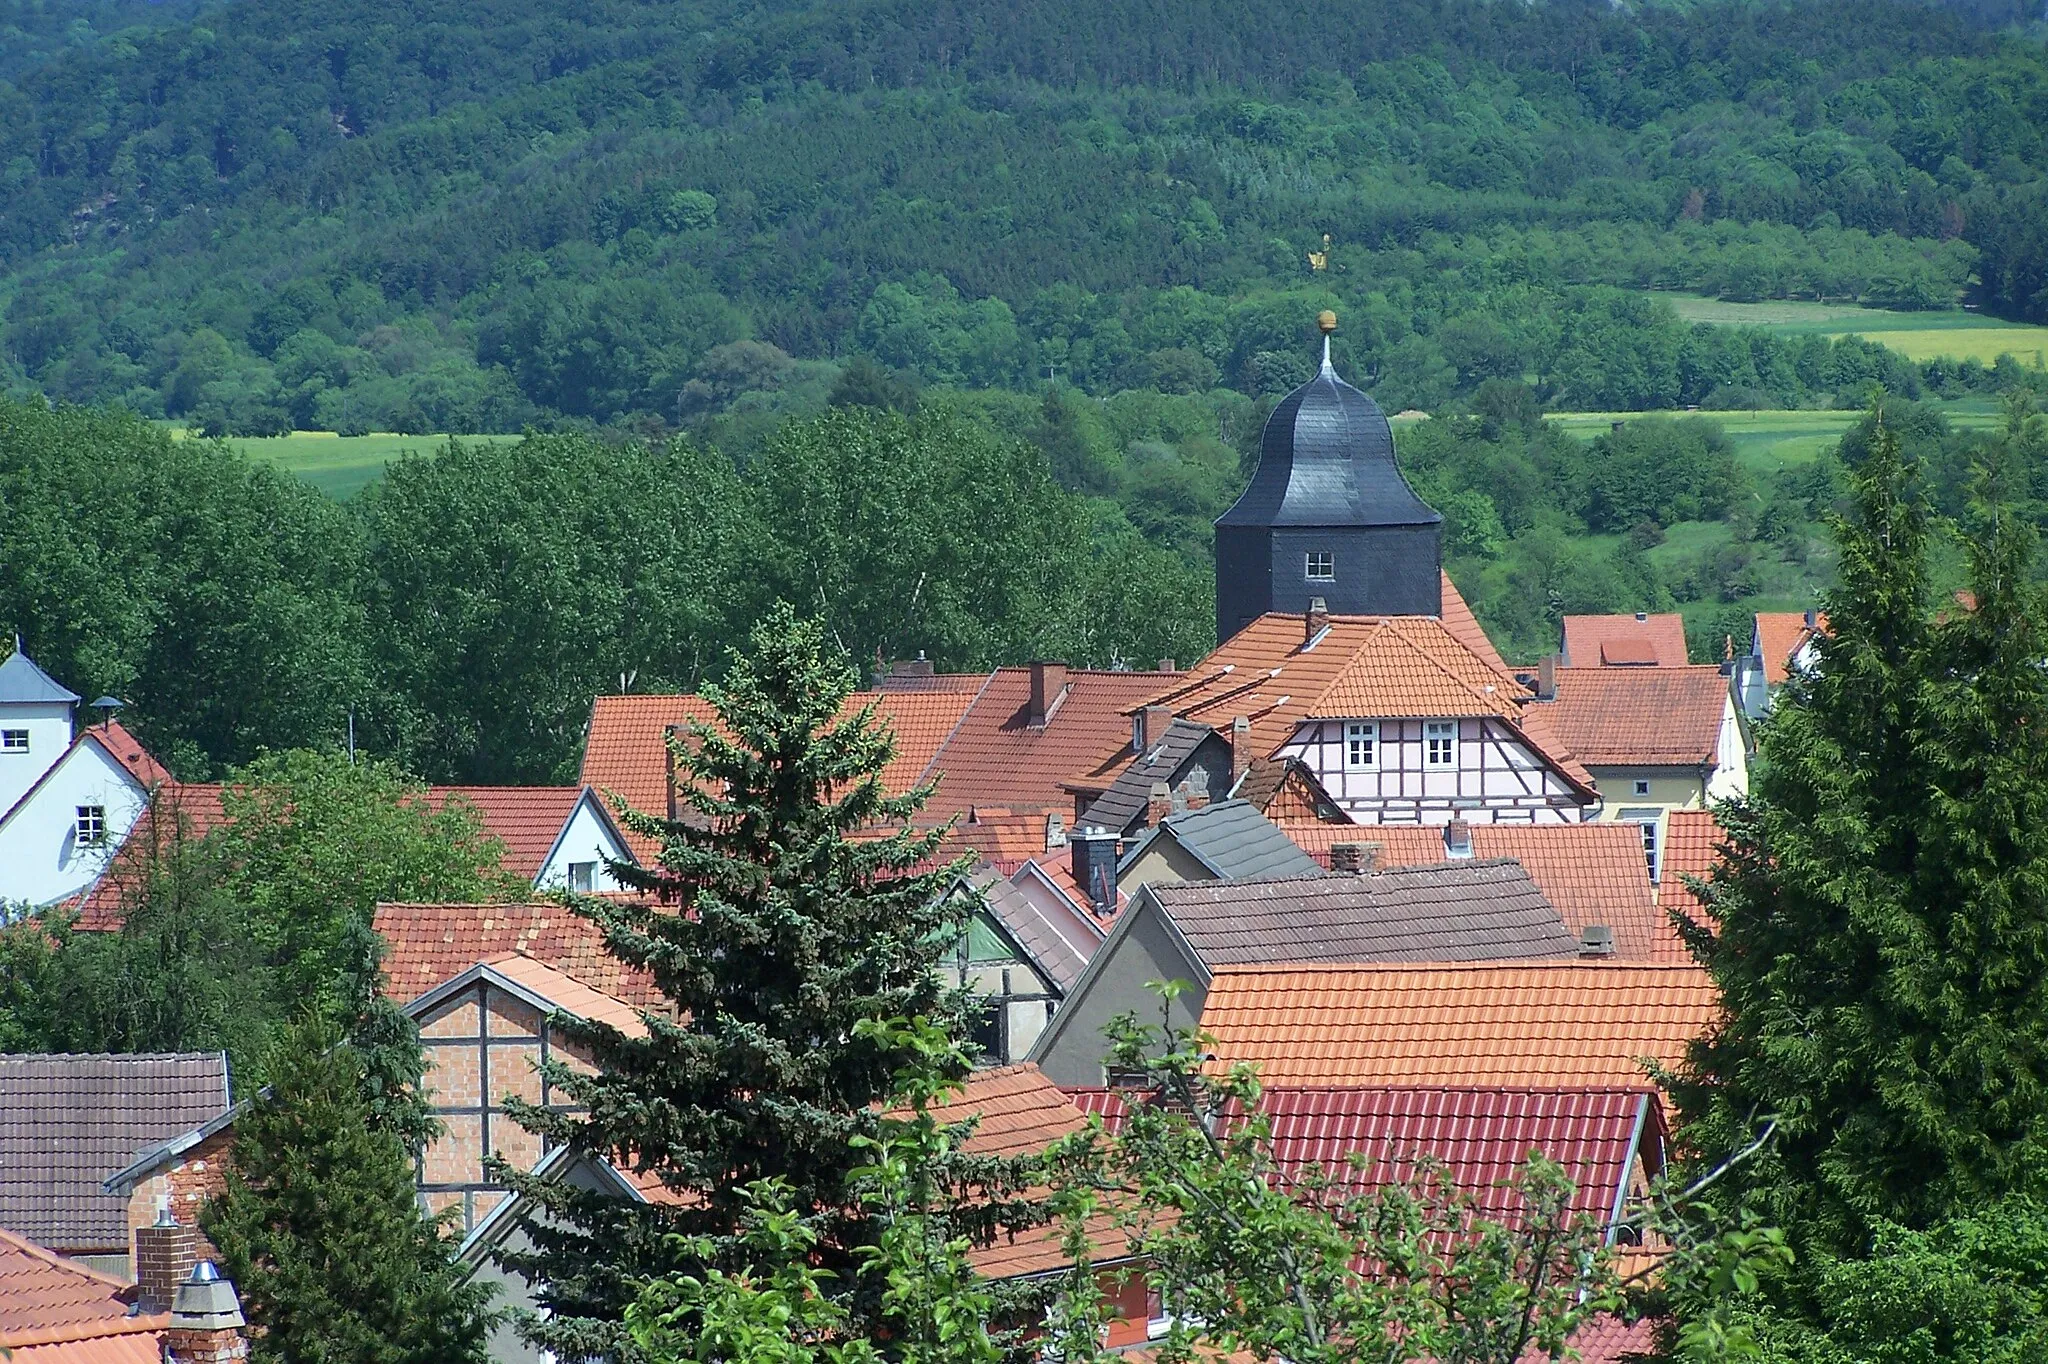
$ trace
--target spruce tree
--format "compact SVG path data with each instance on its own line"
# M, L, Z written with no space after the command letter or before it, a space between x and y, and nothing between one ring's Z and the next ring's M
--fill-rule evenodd
M204 1207L201 1225L221 1253L225 1274L236 1283L252 1330L252 1358L259 1364L460 1364L483 1359L489 1288L463 1281L441 1229L419 1213L412 1164L399 1135L371 1126L361 1059L330 1024L310 1019L282 1035L269 1065L271 1085L237 1120L225 1191Z
M1929 601L1926 516L1897 437L1874 410L1864 462L1852 472L1854 512L1836 528L1842 551L1839 585L1826 596L1827 627L1812 674L1791 679L1761 731L1750 796L1724 809L1725 858L1706 889L1709 914L1685 928L1695 952L1725 993L1726 1022L1694 1051L1677 1093L1687 1136L1708 1162L1741 1148L1755 1126L1776 1119L1772 1148L1732 1174L1810 1258L1865 1254L1880 1220L1918 1228L2005 1194L2038 1191L2048 1116L2048 684L2027 532L2001 506L2000 469L1994 460L1970 546L1973 607ZM2026 418L2016 410L2007 445L2018 441Z
M615 869L645 900L584 902L617 957L647 969L670 1006L654 1015L645 1038L568 1020L560 1028L597 1063L594 1075L555 1064L550 1080L581 1113L515 1108L519 1121L554 1145L610 1159L663 1185L670 1196L642 1204L588 1194L561 1180L503 1173L549 1215L533 1222L534 1253L505 1255L508 1264L534 1281L549 1312L525 1330L563 1359L633 1357L619 1321L645 1279L746 1268L753 1188L771 1180L818 1232L818 1262L844 1296L856 1327L874 1320L881 1286L861 1282L859 1246L872 1243L874 1222L860 1207L855 1172L870 1158L854 1139L872 1136L895 1074L918 1059L890 1020L919 1019L964 1037L966 1000L946 988L937 969L967 923L968 905L943 893L962 868L932 862L941 834L908 827L930 788L891 797L879 782L892 742L870 706L842 715L856 675L819 625L780 605L752 630L749 654L733 656L726 682L702 689L718 718L672 737L680 817L672 820L626 811L629 827L661 842L653 867ZM983 1185L975 1209L955 1209L965 1231L1026 1214L1002 1196L1012 1172L962 1157L945 1172L953 1186Z

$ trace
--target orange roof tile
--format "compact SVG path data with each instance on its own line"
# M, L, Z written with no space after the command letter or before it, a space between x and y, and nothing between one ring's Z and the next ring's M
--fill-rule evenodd
M471 805L483 825L504 847L503 868L530 881L537 876L581 795L581 787L495 786L438 786L430 788L429 799L438 809L457 799Z
M1217 971L1207 994L1200 1026L1213 1037L1218 1062L1251 1062L1268 1085L1616 1086L1642 1083L1644 1057L1675 1068L1690 1041L1704 1034L1717 1017L1718 993L1704 973L1692 967L1620 962L1507 964L1225 967Z
M1086 1126L1087 1120L1070 1099L1033 1064L1025 1063L973 1071L958 1091L927 1111L943 1125L979 1118L979 1124L963 1148L967 1153L1007 1158L1041 1152L1057 1140Z
M999 805L1018 810L1072 810L1074 800L1067 783L1105 787L1131 758L1129 713L1176 675L1148 671L1068 670L1064 689L1043 726L1028 724L1031 677L1029 668L1000 668L993 674L934 757L930 771L940 784L926 815L942 819L980 805Z
M1614 929L1617 958L1622 960L1686 963L1691 960L1654 899L1639 829L1630 823L1519 824L1473 824L1473 852L1476 859L1508 858L1518 861L1575 934L1592 924L1605 924ZM1449 860L1441 827L1285 822L1282 831L1326 866L1330 847L1339 843L1379 844L1378 866L1389 867L1433 864Z
M1269 756L1306 720L1320 718L1491 717L1508 723L1561 774L1591 795L1591 780L1565 743L1560 743L1514 678L1458 638L1443 619L1424 616L1377 617L1337 616L1311 641L1301 615L1270 613L1255 620L1171 686L1141 704L1171 707L1178 716L1227 729L1239 715L1250 720L1254 753Z
M590 1022L607 1024L626 1036L644 1037L648 1031L639 1009L594 989L522 952L512 952L493 957L486 964L501 977L529 991L563 1012Z
M26 1348L160 1332L167 1324L167 1315L129 1315L129 1285L63 1257L12 1233L0 1229L0 1348L13 1349L18 1361ZM124 1360L128 1357L110 1343L108 1360ZM100 1357L90 1353L71 1353L62 1357L81 1361ZM145 1359L155 1359L153 1342ZM49 1361L55 1355L31 1356Z
M1589 765L1702 766L1716 762L1722 720L1729 701L1729 679L1713 665L1646 668L1575 667L1558 669L1556 700L1534 704L1579 761Z
M1637 665L1683 666L1689 663L1683 617L1676 613L1634 615L1568 615L1562 618L1562 648L1564 665L1574 667Z
M551 903L495 904L439 904L387 903L378 905L372 925L389 947L383 964L386 995L398 1004L407 1003L480 963L492 961L519 952L601 994L637 1007L656 1007L664 1002L648 971L629 967L608 952L597 926L563 905Z
M1824 613L1816 613L1814 625L1809 626L1805 612L1760 612L1755 615L1755 641L1760 654L1767 684L1775 687L1788 679L1791 661L1814 636L1827 630L1827 620Z
M1687 876L1706 880L1718 859L1717 847L1726 836L1710 810L1676 810L1666 815L1663 844L1660 853L1659 903L1662 908L1689 911L1703 908L1686 883Z

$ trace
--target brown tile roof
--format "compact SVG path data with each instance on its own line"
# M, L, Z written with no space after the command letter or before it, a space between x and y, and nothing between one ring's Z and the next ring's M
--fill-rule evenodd
M1787 680L1791 661L1814 636L1827 630L1827 620L1824 613L1817 613L1814 626L1809 627L1805 612L1759 612L1754 617L1755 641L1759 649L1767 685L1776 686Z
M131 1288L119 1280L63 1258L10 1231L0 1230L0 1349L10 1350L16 1364L154 1364L159 1356L158 1334L168 1325L168 1314L130 1315Z
M1510 858L1521 864L1576 937L1589 925L1604 924L1614 929L1617 957L1628 960L1682 963L1691 961L1654 899L1639 829L1633 825L1589 822L1550 825L1476 824L1470 828L1476 858ZM1441 826L1368 826L1289 822L1282 825L1287 834L1326 866L1330 847L1338 843L1378 844L1380 866L1428 865L1449 860Z
M519 952L605 996L639 1007L656 1007L664 1002L648 972L627 966L607 951L597 926L565 906L552 903L496 904L439 904L387 903L377 906L373 926L389 947L384 963L385 995L403 1005L479 964Z
M1718 859L1717 847L1725 835L1710 810L1679 810L1670 812L1665 818L1664 839L1660 854L1659 906L1689 911L1701 908L1700 902L1685 883L1688 876L1706 880Z
M214 1052L177 1054L0 1055L0 1224L40 1244L71 1253L126 1253L129 1238L125 1200L105 1192L100 1181L155 1143L192 1129L226 1111L229 1099L226 1056Z
M1130 760L1130 713L1174 675L1147 671L1068 670L1065 690L1042 727L1028 725L1030 669L1002 668L994 672L933 759L930 771L940 784L926 815L941 819L979 805L999 805L1018 810L1072 810L1073 799L1066 783L1106 787Z
M1517 964L1226 967L1215 973L1200 1024L1214 1039L1218 1061L1255 1063L1267 1085L1629 1086L1644 1082L1643 1057L1675 1068L1690 1041L1704 1034L1716 1017L1719 997L1705 974L1693 967L1614 962Z
M1676 613L1640 615L1567 615L1562 618L1562 648L1564 665L1574 667L1629 665L1683 666L1689 663L1683 617Z
M1628 668L1576 667L1558 669L1556 701L1535 704L1577 758L1590 766L1677 766L1713 764L1717 758L1721 724L1729 694L1729 679L1714 665L1691 665L1683 667Z
M438 786L430 788L428 800L440 809L457 800L471 805L485 829L504 846L503 867L508 871L530 881L538 874L581 795L581 787L489 786Z
M1570 781L1591 793L1591 780L1570 751L1543 727L1540 710L1527 704L1529 694L1512 677L1458 638L1440 618L1332 616L1326 631L1310 641L1301 615L1271 613L1256 619L1172 685L1139 703L1170 707L1179 716L1227 730L1239 715L1249 719L1254 753L1270 754L1293 735L1299 723L1313 718L1491 717L1520 730L1533 748Z
M644 1037L648 1031L640 1010L592 988L520 951L494 957L484 964L504 980L533 994L558 1010L590 1022L607 1024L626 1036Z
M1474 861L1442 866L1407 867L1371 874L1212 882L1156 883L1141 892L1156 899L1203 962L1211 967L1275 962L1466 961L1577 957L1578 941L1517 862Z

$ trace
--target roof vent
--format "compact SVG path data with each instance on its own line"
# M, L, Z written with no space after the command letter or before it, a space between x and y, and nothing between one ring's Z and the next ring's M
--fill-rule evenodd
M1639 611L1634 614L1634 618L1638 623L1647 622L1648 614L1643 611Z
M195 1266L189 1278L177 1288L173 1300L169 1329L176 1331L212 1331L236 1329L246 1325L233 1283L222 1278L216 1265L211 1260L201 1260Z
M1579 955L1583 958L1612 958L1616 952L1614 932L1611 926L1603 924L1589 924L1582 930Z

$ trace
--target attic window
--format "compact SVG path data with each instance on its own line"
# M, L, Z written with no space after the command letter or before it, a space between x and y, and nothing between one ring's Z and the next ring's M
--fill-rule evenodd
M1425 751L1425 766L1431 768L1454 767L1457 761L1457 725L1455 721L1430 721L1424 725Z
M76 839L79 846L99 846L105 842L105 807L98 805L81 805L76 807Z
M1305 557L1305 576L1308 581L1334 581L1334 557L1331 551L1308 551Z
M1344 766L1347 771L1373 771L1377 765L1377 724L1370 722L1351 722L1346 725Z
M592 861L570 862L567 867L568 889L573 892L586 893L594 892L595 886L596 863Z
M30 749L30 732L25 729L0 729L0 753L27 753Z

